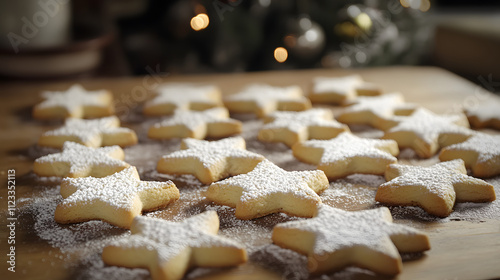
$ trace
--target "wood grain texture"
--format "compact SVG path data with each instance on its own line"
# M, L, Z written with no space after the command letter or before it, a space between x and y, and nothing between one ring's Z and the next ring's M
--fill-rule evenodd
M114 79L96 79L81 82L84 87L91 90L105 88L114 93L117 113L124 118L123 126L131 126L127 121L127 114L136 111L150 96L159 82L207 82L220 86L224 94L234 93L249 83L259 82L280 86L296 84L308 92L312 78L319 76L339 76L358 72L365 80L380 85L385 92L400 91L405 97L407 102L417 103L437 113L449 113L458 112L461 106L473 104L497 97L475 85L441 69L429 67L392 67L350 70L328 70L322 69L279 72L267 72L182 76L164 75ZM53 248L33 232L34 217L25 213L20 217L16 233L16 249L17 261L15 274L7 271L6 261L7 245L5 241L10 233L5 226L7 205L6 196L7 169L16 169L16 198L20 199L39 196L44 189L33 186L31 177L33 159L28 156L28 151L36 142L42 131L59 126L59 122L46 122L36 121L31 118L31 110L33 105L40 101L39 94L42 90L65 90L76 81L66 81L55 83L13 83L0 85L0 126L2 130L0 137L0 197L0 218L2 226L0 230L0 252L1 256L0 279L74 279L85 266L77 259L60 258L61 254L57 248ZM409 224L429 233L432 248L422 256L405 261L403 271L397 279L473 279L500 278L500 220L484 219L480 222L457 221L441 222L426 222L419 220L395 220L399 223ZM220 271L204 276L198 279L282 279L282 275L251 262L240 267ZM377 275L363 274L358 278L377 279Z

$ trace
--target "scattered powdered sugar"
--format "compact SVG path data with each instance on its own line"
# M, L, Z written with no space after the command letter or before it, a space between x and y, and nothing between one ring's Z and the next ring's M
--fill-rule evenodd
M324 204L337 208L352 211L368 209L375 207L376 203L374 198L379 185L385 182L383 176L370 175L366 174L354 174L342 179L336 180L330 183L330 187L320 194L320 196Z
M171 153L179 149L180 143L180 139L173 139L169 140L155 141L151 141L144 143L140 143L136 145L127 147L124 149L125 155L125 161L131 165L137 167L139 173L143 174L152 170L156 170L156 166L158 161L162 155L166 155Z

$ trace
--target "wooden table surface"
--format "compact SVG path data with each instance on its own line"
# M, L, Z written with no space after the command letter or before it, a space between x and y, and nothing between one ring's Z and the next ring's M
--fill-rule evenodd
M59 126L58 122L46 123L31 119L31 109L39 100L39 93L43 90L65 90L75 81L57 83L22 84L18 83L2 85L0 89L0 122L1 126L0 165L1 188L0 217L2 224L0 230L1 262L0 279L72 279L86 275L79 272L86 264L67 266L68 258L33 230L36 217L21 211L25 204L54 186L39 187L32 173L33 158L28 151L33 148L42 131ZM457 113L462 105L468 105L498 97L486 92L477 86L441 69L429 67L392 67L351 70L303 70L280 72L269 72L181 76L171 76L163 73L142 77L88 80L81 83L88 89L109 89L115 94L117 110L125 126L129 126L127 116L136 112L160 82L207 82L219 85L224 93L232 93L249 83L259 82L280 86L296 84L307 90L310 86L311 79L317 76L338 76L358 72L365 80L379 84L387 92L399 91L404 94L406 101L419 104L437 113ZM500 218L480 218L476 220L450 219L443 221L429 221L405 217L409 220L395 220L401 223L411 224L429 233L432 249L422 256L405 261L403 271L397 279L475 279L500 278ZM16 230L16 273L9 272L6 265L8 249L6 242L10 230L5 226L7 219L7 172L10 168L15 170L18 219ZM278 271L251 262L241 267L219 271L214 274L201 274L203 279L283 279ZM368 273L361 273L358 277L370 279L381 277ZM352 274L331 274L338 277ZM493 178L493 182L499 182L498 178ZM488 129L488 133L498 133ZM72 261L78 264L78 258ZM497 193L500 186L496 185Z

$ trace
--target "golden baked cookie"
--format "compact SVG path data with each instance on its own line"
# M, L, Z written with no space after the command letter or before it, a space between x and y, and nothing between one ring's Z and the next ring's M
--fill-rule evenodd
M466 167L472 169L472 174L477 177L492 177L500 174L500 135L491 135L483 133L476 133L466 140L466 141L443 148L439 155L439 159L442 161L447 161L455 159L462 159L464 162Z
M387 205L418 206L430 214L440 217L448 217L452 211L455 201L462 202L490 202L496 199L495 191L492 185L482 180L467 175L463 160L459 159L450 161L438 163L432 166L428 167L393 164L388 167L385 176L387 182L379 186L374 200Z
M341 104L352 101L356 98L357 95L364 95L373 96L382 94L380 88L373 84L364 82L362 78L358 75L347 75L349 76L337 77L318 77L314 79L312 89L308 96L313 103Z
M225 108L214 108L203 111L192 111L176 110L173 116L151 126L148 131L148 137L155 139L188 138L203 139L208 137L211 138L221 138L241 133L242 127L242 123L237 120L229 118L229 111Z
M381 130L386 130L396 125L398 123L392 119L397 115L410 115L416 108L414 104L405 103L403 95L399 93L391 93L378 96L358 97L350 106L346 108L337 116L337 120L343 123L350 124L359 124L368 125Z
M473 132L468 128L469 126L467 119L464 114L450 115L437 115L428 110L423 108L419 108L411 115L407 117L397 117L399 123L385 132L383 139L392 139L396 141L400 148L410 148L414 150L419 157L425 158L429 158L436 154L440 147L446 146L452 144L463 141L469 137Z
M479 104L475 106L472 106L464 108L464 111L467 116L470 123L473 128L491 128L495 129L500 130L500 100L497 98L490 100L486 103Z
M253 113L260 117L264 117L268 114L278 110L281 111L302 111L311 108L311 102L304 96L301 88L297 86L278 87L262 84L253 84L246 87L241 91L235 94L230 95L224 98L224 104L231 113Z
M81 85L75 84L66 91L58 92L52 92L50 91L42 92L42 96L45 100L38 104L33 109L33 117L37 119L62 119L70 117L75 118L96 118L114 115L113 96L108 90L89 91L85 90Z
M430 249L429 239L426 234L410 227L392 223L392 217L390 212L386 207L360 211L346 211L328 206L323 204L314 218L277 224L273 229L272 238L273 242L279 246L296 251L308 257L308 268L311 273L318 274L341 270L348 266L358 266L380 274L395 276L402 271L402 260L399 253L413 253L425 251Z
M181 145L181 150L162 157L158 162L157 167L157 171L161 173L172 174L192 174L198 178L202 183L207 184L214 182L227 177L250 172L258 163L265 159L264 156L246 150L246 145L245 140L241 137L232 137L210 142L191 138L183 139Z
M349 128L345 125L341 124L334 119L331 110L317 108L299 112L275 112L270 114L263 119L266 124L258 133L258 140L265 142L279 142L284 143L290 147L296 143L311 139L330 139L342 132L349 131Z
M136 168L132 166L119 172L103 178L86 177L82 178L64 178L61 184L61 194L64 199L57 206L55 212L55 221L62 224L83 222L91 220L102 220L119 227L126 228L130 228L132 221L135 217L140 215L142 211L151 211L165 206L179 199L180 194L175 184L170 181L164 182L141 181Z
M283 212L291 215L305 217L311 217L317 212L317 207L321 204L321 200L317 193L319 193L328 188L329 183L323 171L293 171L289 172L280 168L268 160L264 160L257 165L251 172L239 175L217 182L211 184L206 192L206 196L209 200L221 205L225 205L236 208L235 216L240 219L252 219L278 212Z
M120 120L115 116L106 117L98 119L86 120L71 118L66 119L65 124L61 127L57 129L44 132L38 140L38 145L47 147L62 148L64 142L69 141L76 142L89 147L96 147L116 145L123 146L121 147L137 144L138 141L136 133L132 130L128 128L120 127Z
M293 155L298 159L307 163L318 165L318 170L323 170L329 179L338 179L355 173L382 175L385 171L387 165L397 162L396 156L400 153L396 142L392 140L386 140L362 138L356 136L348 132L340 133L336 138L328 140L311 140L297 143L292 147Z
M105 264L133 268L146 268L150 271L152 280L169 280L182 279L187 270L192 267L223 267L239 265L247 261L247 254L244 246L235 241L217 235L219 228L219 220L216 211L207 211L179 222L175 222L154 218L139 216L135 218L131 226L131 236L114 241L103 249L102 258Z
M160 85L157 91L157 96L145 103L143 111L145 115L156 116L171 115L176 109L191 110L205 110L210 108L222 106L222 97L220 89L213 85L186 83L168 83Z
M118 146L112 146L100 148L95 148L87 147L77 143L68 141L64 143L61 153L50 154L39 158L35 160L33 170L38 176L47 176L70 177L74 178L90 176L97 177L104 177L120 171L130 166L129 164L123 161L125 155L122 149Z

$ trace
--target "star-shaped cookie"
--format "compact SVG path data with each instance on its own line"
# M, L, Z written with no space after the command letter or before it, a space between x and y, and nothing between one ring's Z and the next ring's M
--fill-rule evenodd
M280 142L284 143L290 147L295 143L304 141L310 139L330 139L342 132L349 131L348 127L334 120L332 110L316 108L300 112L274 112L265 117L264 121L267 123L259 132L258 139L264 142Z
M255 113L258 117L263 117L270 113L278 110L283 111L302 111L311 108L310 100L303 96L302 88L296 86L282 87L278 87L262 84L252 84L243 89L241 92L227 96L224 100L224 105L228 108L231 113Z
M308 96L313 103L344 104L342 103L353 101L357 95L381 95L381 90L376 85L369 83L365 83L359 75L348 75L350 76L336 77L318 77L314 79L312 90Z
M319 193L328 188L329 183L323 171L293 171L289 172L280 168L268 160L264 160L257 165L251 172L239 175L217 182L211 184L207 190L206 197L210 200L218 204L225 205L236 208L235 216L240 219L252 219L278 212L282 212L297 216L306 217L311 217L316 213L317 207L321 204L321 200L317 193Z
M229 113L227 109L223 108L213 108L203 111L192 111L176 110L173 116L153 125L148 132L148 137L155 139L188 138L188 137L197 139L212 138L221 138L240 133L242 129L242 124L240 121L229 118Z
M396 125L398 123L391 119L396 115L410 115L415 110L416 106L411 104L405 103L403 95L399 93L392 93L378 96L359 97L337 117L337 120L343 123L350 124L365 124L381 130L386 130Z
M319 208L317 215L310 219L282 223L275 226L272 235L273 242L279 246L296 251L308 256L308 268L311 273L318 274L339 270L352 265L368 269L380 274L395 275L402 271L402 261L399 253L412 253L425 251L431 249L427 235L417 230L407 226L392 223L392 217L389 210L385 207L367 210L350 212L323 205Z
M154 98L146 103L144 107L144 114L154 116L171 115L176 109L191 110L205 110L210 108L222 106L222 98L221 93L218 87L211 85L184 83L168 83L160 86L157 91L158 95Z
M329 179L336 179L357 173L381 175L384 174L386 166L397 161L396 156L400 153L396 141L390 140L370 139L358 137L348 132L340 133L336 138L328 140L311 140L295 144L292 148L293 153L296 158L307 163L318 165L318 169L323 170Z
M440 147L463 141L469 137L472 133L469 127L467 119L463 114L451 115L437 115L428 110L423 108L419 108L411 115L407 117L398 117L398 124L387 131L382 138L395 140L398 144L400 148L410 148L414 150L420 158L430 158L438 151Z
M65 224L82 222L92 220L102 220L119 227L125 228L129 228L135 216L140 215L142 211L151 211L165 206L179 199L179 191L172 181L163 182L141 181L136 168L132 166L119 172L103 178L86 177L80 178L64 178L61 184L61 194L64 199L56 208L55 217L56 222Z
M64 126L54 130L48 131L42 134L38 141L38 145L47 147L62 148L64 142L69 141L76 142L89 147L97 147L114 145L118 145L123 147L136 144L138 141L137 136L133 130L127 128L121 127L119 119L115 116L111 116L103 118L90 120L85 120L73 118L66 119Z
M178 222L172 222L160 219L140 216L135 218L131 227L131 236L120 240L114 241L103 249L102 258L107 265L112 265L133 268L146 268L150 271L152 279L156 280L163 279L175 280L182 279L186 271L191 267L223 267L239 265L247 261L247 254L244 246L233 240L216 235L219 229L219 220L216 211L208 211Z
M494 201L496 197L494 189L492 185L482 180L467 175L463 160L458 159L450 161L438 163L429 167L403 165L393 164L388 167L385 175L387 182L379 186L377 191L375 200L381 203L389 205L416 206L420 207L430 214L440 217L447 217L452 211L455 201L464 202L489 202Z
M157 171L161 173L172 174L194 174L203 184L209 184L224 178L249 172L260 162L265 159L263 156L246 150L246 145L245 140L241 137L233 137L211 142L189 138L182 140L181 146L181 150L162 157L157 164Z
M98 177L104 177L120 171L128 167L130 165L123 161L125 155L122 149L118 146L112 146L100 148L93 148L84 146L74 142L65 142L61 153L50 154L39 158L35 160L33 170L37 175L42 176L72 177L72 178L89 176Z
M466 167L471 168L474 176L481 177L488 177L495 176L500 174L500 135L491 135L483 133L476 133L464 142L443 148L439 155L439 159L442 161L446 161L456 159L463 159Z
M492 128L500 130L500 100L497 98L494 99L492 97L488 102L480 104L476 104L476 106L471 106L464 108L464 110L472 127L477 128Z
M77 84L70 87L67 91L59 92L43 92L42 96L45 100L38 104L33 109L33 117L39 119L62 119L70 117L75 118L95 118L109 116L114 113L113 100L112 94L108 90L90 91L86 91L81 85Z

